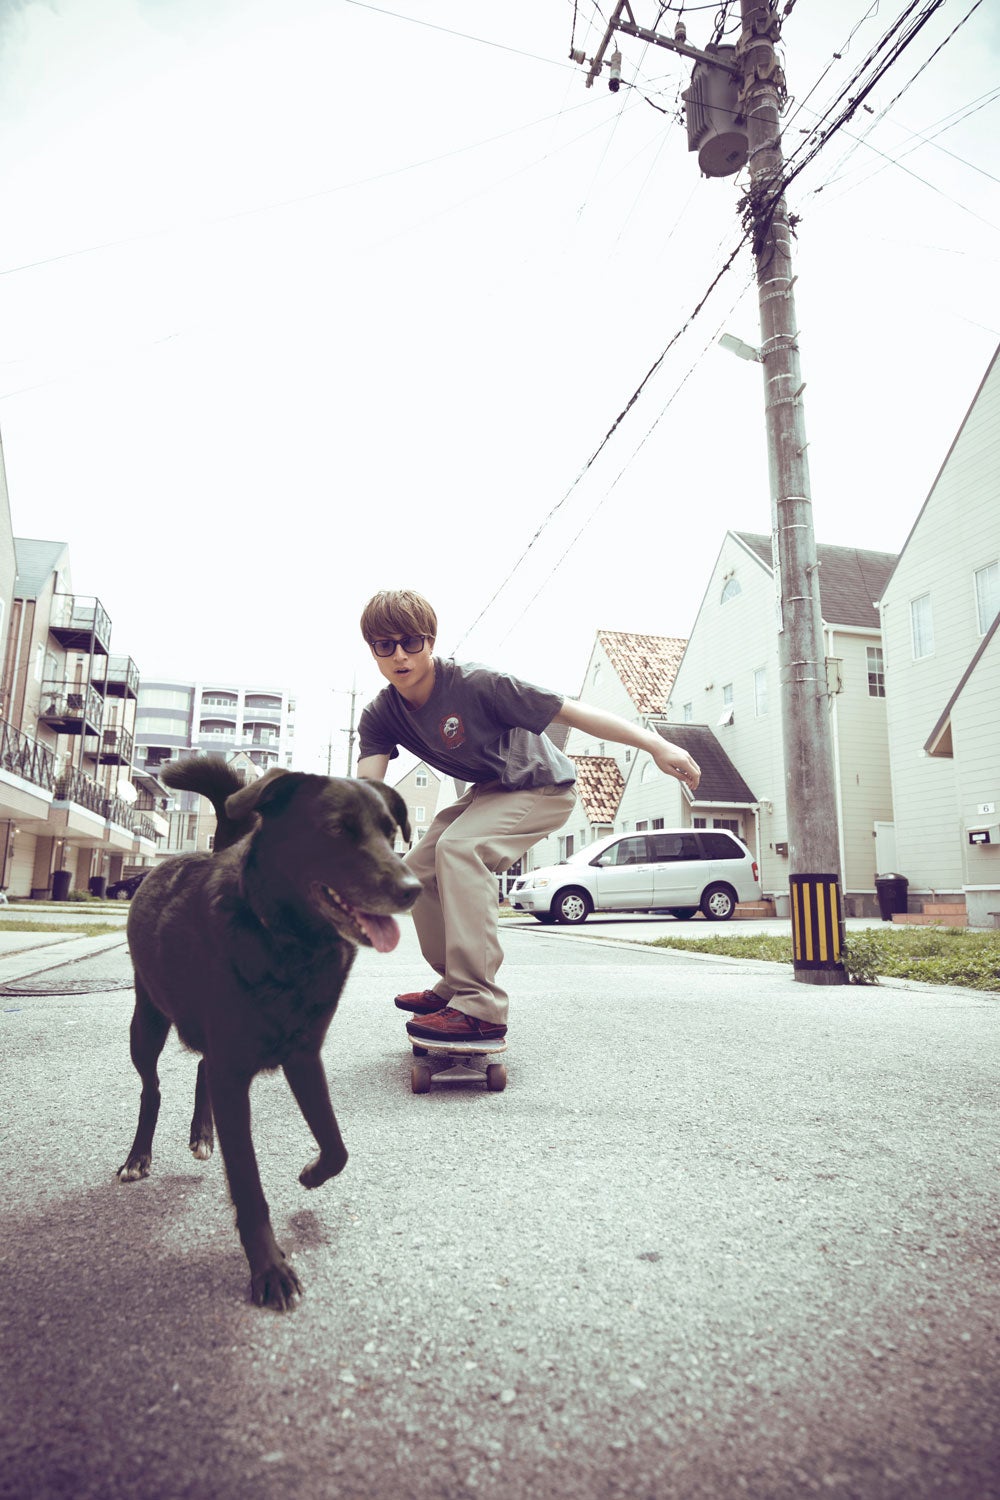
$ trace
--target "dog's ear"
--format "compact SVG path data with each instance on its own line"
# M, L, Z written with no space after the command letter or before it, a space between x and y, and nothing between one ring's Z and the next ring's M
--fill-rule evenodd
M225 802L226 816L236 821L245 820L253 813L290 795L301 778L281 767L273 767L260 778L230 795Z
M409 823L407 806L401 795L393 788L381 781L372 779L367 781L367 785L377 792L383 799L400 830L404 839L408 844L412 842L412 836Z

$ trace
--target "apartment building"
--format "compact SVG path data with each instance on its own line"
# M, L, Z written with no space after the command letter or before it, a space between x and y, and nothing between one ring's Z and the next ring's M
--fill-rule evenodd
M64 896L75 890L102 892L105 885L119 877L124 865L150 863L167 828L154 785L136 785L130 770L140 673L131 657L111 654L111 619L98 598L74 592L67 545L57 541L13 538L5 483L0 489L0 660L0 886L12 897Z
M183 755L203 753L223 756L244 781L255 779L275 767L291 768L294 744L295 702L286 693L270 687L242 686L219 680L196 682L173 679L155 679L140 683L136 723L136 772L155 779L162 765ZM166 855L212 849L216 818L207 800L191 792L171 792L169 802L169 831L161 852Z
M204 753L245 756L261 775L275 766L291 768L294 748L295 701L279 689L258 686L248 687L217 680L198 682L173 679L143 680L139 690L136 729L136 761L149 772L181 754Z

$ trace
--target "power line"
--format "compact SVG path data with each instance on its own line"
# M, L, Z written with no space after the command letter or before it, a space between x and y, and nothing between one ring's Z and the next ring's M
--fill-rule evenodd
M667 355L697 317L715 289L729 270L749 238L747 230L732 251L680 328L676 331L612 423L605 435L560 499L549 511L510 570L454 647L456 652L487 613L521 567L543 533L582 481L640 397L646 386L662 365Z

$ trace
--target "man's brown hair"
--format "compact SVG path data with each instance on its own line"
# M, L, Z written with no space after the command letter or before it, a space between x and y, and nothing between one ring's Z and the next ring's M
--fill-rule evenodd
M382 590L370 599L361 616L361 631L366 643L389 636L423 635L435 640L437 633L437 618L432 606L419 594L410 590Z

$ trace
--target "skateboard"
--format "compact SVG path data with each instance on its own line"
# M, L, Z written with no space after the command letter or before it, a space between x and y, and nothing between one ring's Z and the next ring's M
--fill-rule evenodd
M458 1082L484 1082L488 1091L497 1092L504 1090L507 1079L506 1067L502 1062L493 1060L506 1051L506 1039L471 1041L434 1041L428 1038L415 1038L406 1034L412 1048L411 1085L412 1093L429 1093L434 1078L443 1078Z

